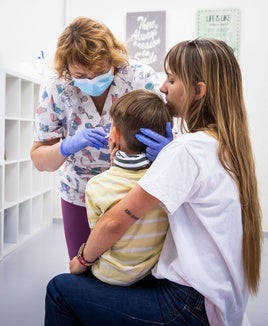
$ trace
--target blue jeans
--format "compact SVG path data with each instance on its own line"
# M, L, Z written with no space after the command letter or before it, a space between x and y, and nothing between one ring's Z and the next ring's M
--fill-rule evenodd
M131 286L115 286L104 283L100 281L91 275L85 275L62 274L55 277L48 283L46 297L46 303L45 326L80 326L84 325L99 326L108 326L157 325L183 325L187 326L202 325L209 325L206 314L204 304L204 297L191 287L184 286L165 280L158 280L151 276L148 276L142 280Z

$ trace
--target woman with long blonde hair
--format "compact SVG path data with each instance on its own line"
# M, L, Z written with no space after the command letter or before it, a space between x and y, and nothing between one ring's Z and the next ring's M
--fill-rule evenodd
M78 277L74 275L64 274L55 277L48 283L46 321L58 320L47 325L59 325L68 320L85 325L191 325L241 325L249 293L257 293L260 277L260 265L262 240L261 215L253 155L249 135L246 112L243 96L241 72L232 49L223 41L211 39L197 39L176 44L167 54L165 60L166 79L161 88L173 116L181 118L182 134L163 148L147 172L133 189L116 205L103 215L92 232L82 253L85 260L94 262L104 252L120 239L129 227L140 220L149 209L160 204L168 213L170 227L158 262L152 270L152 275L130 287L119 287L103 284L91 276ZM141 129L138 139L152 148L157 146L158 135L147 129Z

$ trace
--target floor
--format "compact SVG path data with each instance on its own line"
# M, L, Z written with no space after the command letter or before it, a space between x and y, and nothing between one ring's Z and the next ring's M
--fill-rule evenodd
M68 271L68 260L64 237L62 224L58 223L53 223L40 232L27 242L23 246L0 261L0 326L42 326L44 318L44 301L46 285L50 278L57 274ZM250 298L248 305L247 312L248 325L253 326L268 326L268 311L267 307L268 295L268 238L266 234L262 268L262 280L259 293L256 298Z
M30 240L26 242L23 246L0 261L0 326L42 326L44 323L44 302L46 285L50 278L57 274L68 271L68 258L65 243L62 224L57 223L53 223L38 233Z

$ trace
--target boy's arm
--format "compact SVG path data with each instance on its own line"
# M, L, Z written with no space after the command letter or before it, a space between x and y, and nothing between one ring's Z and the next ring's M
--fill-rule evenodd
M75 274L81 274L85 272L87 270L88 266L84 265L79 261L78 256L78 255L74 257L69 263L69 267L70 273Z
M91 234L93 228L97 222L102 213L100 208L95 205L94 196L94 184L91 184L89 180L86 188L85 195L85 200L87 215L88 220L90 227L90 232ZM75 274L81 274L85 272L87 268L88 267L84 265L81 263L81 259L80 262L78 258L79 252L78 255L74 257L73 258L69 263L69 267L70 273ZM80 253L83 254L83 252Z

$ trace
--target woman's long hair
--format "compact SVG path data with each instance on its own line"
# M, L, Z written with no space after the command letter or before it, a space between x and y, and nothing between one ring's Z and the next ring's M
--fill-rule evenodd
M182 122L181 127L184 132L196 132L202 130L210 132L217 138L219 143L218 154L221 164L237 183L239 191L242 212L243 234L243 264L245 279L249 289L253 293L257 293L260 277L260 267L262 242L261 209L259 201L254 159L249 134L246 110L243 95L241 71L232 49L223 41L212 39L194 39L196 40L182 42L174 46L167 54L165 60L165 68L176 74L185 86L185 101L182 111ZM198 82L203 82L206 86L206 94L199 100L193 101L193 93L198 91ZM184 127L186 121L187 131Z

